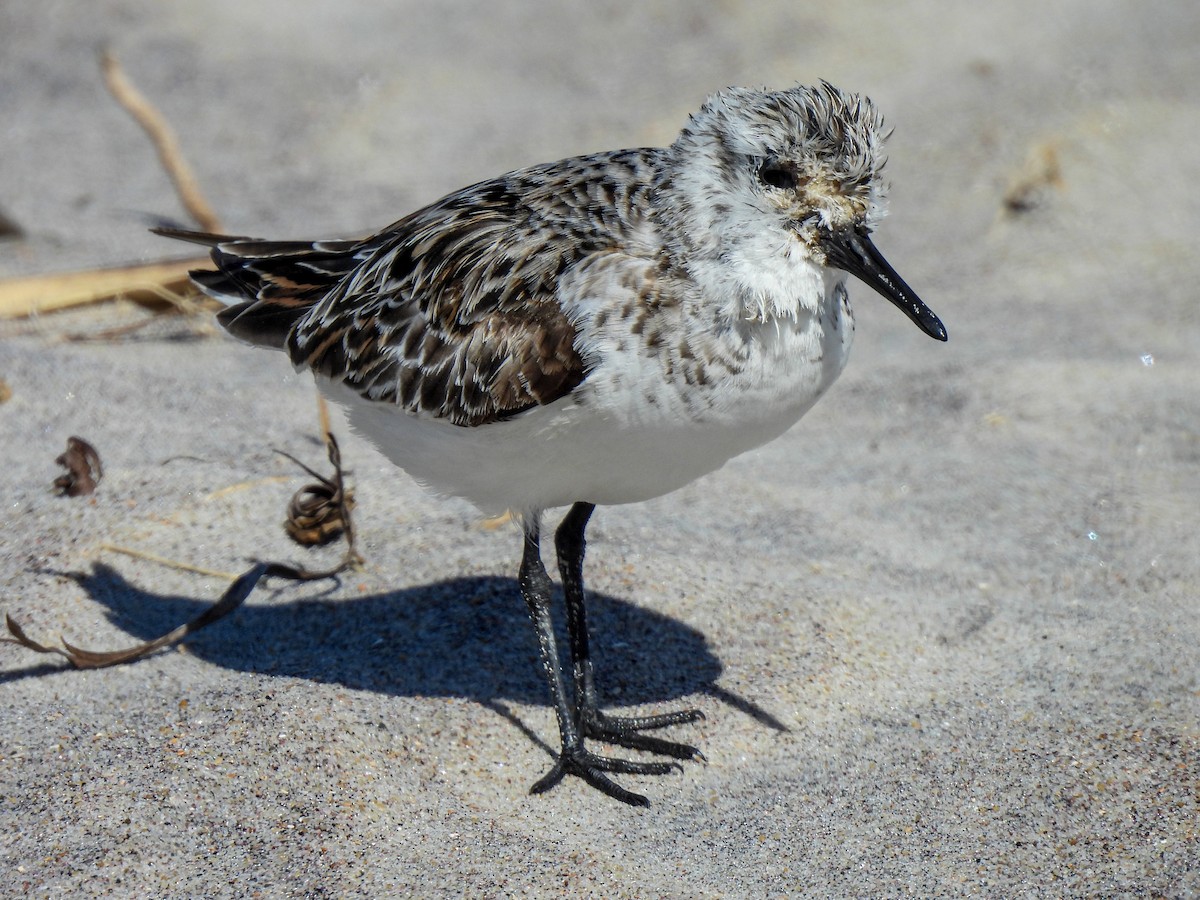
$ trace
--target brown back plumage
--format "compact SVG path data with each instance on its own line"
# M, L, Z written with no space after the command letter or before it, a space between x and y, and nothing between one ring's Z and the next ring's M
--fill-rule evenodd
M634 194L652 181L655 151L623 151L572 160L565 181L563 163L556 164L554 180L546 177L549 167L533 167L461 190L360 241L276 242L165 229L160 234L209 246L216 269L192 272L193 279L207 293L229 305L217 318L231 334L256 344L285 349L295 363L344 384L369 399L469 427L494 422L566 396L586 378L588 369L576 345L576 331L555 297L563 274L593 254L621 249L621 238L642 205Z

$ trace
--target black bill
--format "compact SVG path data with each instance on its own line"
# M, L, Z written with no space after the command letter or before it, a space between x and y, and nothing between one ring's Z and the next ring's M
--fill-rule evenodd
M920 299L896 272L872 243L866 230L846 228L835 232L823 233L821 242L828 264L854 275L893 303L929 336L946 342L948 335L941 321Z

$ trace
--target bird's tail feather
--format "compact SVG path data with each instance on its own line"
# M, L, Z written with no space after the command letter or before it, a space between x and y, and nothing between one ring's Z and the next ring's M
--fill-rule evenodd
M208 246L216 270L194 270L189 273L194 283L206 294L225 304L227 308L218 314L219 323L233 335L255 344L281 348L295 323L362 261L363 241L269 241L168 228L154 228L155 234Z

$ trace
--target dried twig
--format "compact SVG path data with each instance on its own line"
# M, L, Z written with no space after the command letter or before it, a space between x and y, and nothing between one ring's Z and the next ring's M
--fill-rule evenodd
M101 63L106 85L113 96L133 117L148 135L156 148L161 162L187 211L202 229L211 232L220 232L222 228L218 217L201 194L196 178L184 159L176 137L164 118L126 76L117 59L111 52L104 52Z
M317 395L318 415L319 425L323 441L328 445L332 439L332 432L328 407L327 402L322 394L318 393Z
M189 278L180 285L182 291L173 290L166 284L147 284L140 294L147 299L154 298L159 299L182 315L188 317L194 317L206 308L219 304L199 294ZM94 332L73 333L65 335L64 339L70 342L112 341L125 338L156 322L158 316L140 318L136 321ZM211 330L212 326L206 323L198 330Z
M488 517L478 522L478 527L486 531L494 531L503 527L514 521L514 516L511 510L507 510L499 515Z
M216 500L232 494L264 485L281 483L289 481L294 476L281 475L277 476L271 476L234 483L211 492L203 497L204 502Z
M11 615L6 615L6 624L11 637L0 638L0 642L14 643L38 653L61 655L77 668L99 668L133 661L154 652L177 644L201 629L225 617L242 605L261 579L268 576L305 581L333 577L350 567L357 555L348 553L337 566L325 571L312 571L282 563L259 562L235 580L216 603L189 622L157 638L125 649L113 651L95 651L77 647L60 637L62 647L54 647L34 641Z
M202 258L4 280L0 285L0 318L15 318L120 297L136 300L160 299L188 312L188 297L195 294L188 277L189 270L206 265L210 260ZM220 220L201 193L194 175L185 161L176 138L165 119L128 79L114 55L106 52L101 61L105 83L115 99L130 113L150 137L166 172L187 211L203 230L222 231Z
M69 497L83 496L93 493L103 474L102 464L98 453L89 443L78 437L72 436L68 438L66 451L57 457L55 462L69 470L54 480L53 487Z

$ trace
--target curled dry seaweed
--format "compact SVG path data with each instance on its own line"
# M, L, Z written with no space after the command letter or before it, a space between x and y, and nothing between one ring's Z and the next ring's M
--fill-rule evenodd
M329 459L334 468L333 478L326 478L304 464L288 453L276 451L298 465L316 479L317 483L306 485L295 494L289 504L284 528L294 541L303 546L323 546L345 533L352 549L354 540L350 514L354 507L353 491L345 487L339 451L336 441L331 434L327 434Z

